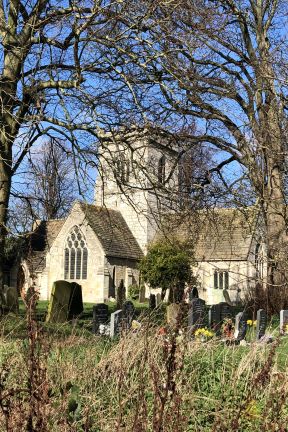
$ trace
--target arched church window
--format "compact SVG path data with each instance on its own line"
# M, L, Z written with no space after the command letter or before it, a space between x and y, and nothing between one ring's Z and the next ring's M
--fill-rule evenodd
M117 162L117 173L116 173L118 178L122 183L126 183L129 182L130 170L130 166L129 161L125 160L121 155Z
M64 279L87 279L87 272L88 252L85 238L83 234L78 226L74 226L69 233L66 242L64 254Z
M165 155L162 155L159 160L158 163L158 182L162 184L165 182L165 168L166 160Z

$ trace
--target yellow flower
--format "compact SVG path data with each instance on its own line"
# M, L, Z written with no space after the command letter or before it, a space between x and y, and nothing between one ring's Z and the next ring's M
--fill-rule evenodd
M249 319L248 321L247 319L247 323L250 327L251 326L253 325L253 321Z
M253 326L256 327L257 325L257 320L253 321Z

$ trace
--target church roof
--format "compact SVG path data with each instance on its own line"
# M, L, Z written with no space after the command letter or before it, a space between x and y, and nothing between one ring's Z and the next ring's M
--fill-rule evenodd
M255 229L258 213L254 207L244 209L228 208L222 208L202 210L186 216L180 216L180 220L174 217L174 228L169 228L170 235L175 235L182 240L189 242L194 252L194 257L197 262L206 261L247 261Z
M80 203L81 208L84 213L88 223L94 231L102 246L106 255L113 257L126 258L138 260L143 256L143 254L137 242L120 212L115 210L109 209L105 207L96 206L91 204Z
M26 249L25 258L31 271L40 271L44 269L46 265L46 255L53 243L61 229L65 221L64 219L55 220L43 221L38 222L36 227L32 233L29 237L28 242Z

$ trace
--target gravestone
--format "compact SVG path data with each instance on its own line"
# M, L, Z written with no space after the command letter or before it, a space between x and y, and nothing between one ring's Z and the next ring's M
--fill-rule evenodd
M17 314L19 311L19 305L17 288L15 287L9 287L5 284L3 288L4 296L3 295L4 299L3 309L8 312L12 312Z
M93 326L92 330L94 334L98 333L99 332L99 328L101 324L106 324L109 320L108 306L104 303L100 303L93 306Z
M216 304L211 306L208 312L208 323L210 328L217 332L218 332L221 326L221 306L218 304Z
M280 313L280 334L283 335L287 335L288 333L288 310L281 310Z
M240 341L244 340L247 332L247 314L244 312L240 312L236 315L235 320L235 331L234 336L235 340Z
M126 299L126 289L124 284L124 280L122 278L118 287L116 294L117 308L122 309L124 303Z
M156 307L156 298L155 294L150 294L149 301L149 309L155 309Z
M189 302L190 302L195 298L199 298L199 296L198 289L195 287L193 287L191 291L189 293Z
M188 317L188 329L194 333L197 328L201 328L203 326L205 311L205 301L201 299L197 298L193 298L189 306Z
M83 307L82 290L81 286L77 283L73 282L69 285L71 285L71 294L69 303L68 308L68 320L70 320L80 315L83 311Z
M223 322L226 318L231 318L232 316L232 309L230 305L225 302L222 302L211 306L208 313L208 319L209 327L211 328L218 333L219 333Z
M161 295L162 294L158 293L156 295L156 307L159 307L162 302Z
M232 308L229 304L225 302L222 302L217 305L220 307L220 319L221 323L227 318L231 318L232 316Z
M116 336L121 333L122 327L122 310L117 310L117 311L111 314L110 323L110 337L112 338Z
M135 308L133 302L128 300L129 301L124 302L122 310L122 314L125 325L126 323L126 328L129 329L135 316Z
M176 303L172 303L167 306L166 313L167 322L170 326L174 328L181 325L182 318L180 313L181 311L181 305Z
M67 321L70 301L71 297L71 285L69 282L60 280L62 281L57 281L53 283L50 300L49 302L47 315L46 320L47 322L62 323Z
M257 312L257 319L256 336L256 340L260 340L265 334L266 329L267 325L267 315L265 311L266 310L260 309Z

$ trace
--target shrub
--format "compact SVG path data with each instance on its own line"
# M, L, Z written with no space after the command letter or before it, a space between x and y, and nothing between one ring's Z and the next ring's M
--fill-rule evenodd
M134 284L128 287L128 297L134 300L138 299L139 297L140 291L140 287L138 285Z

